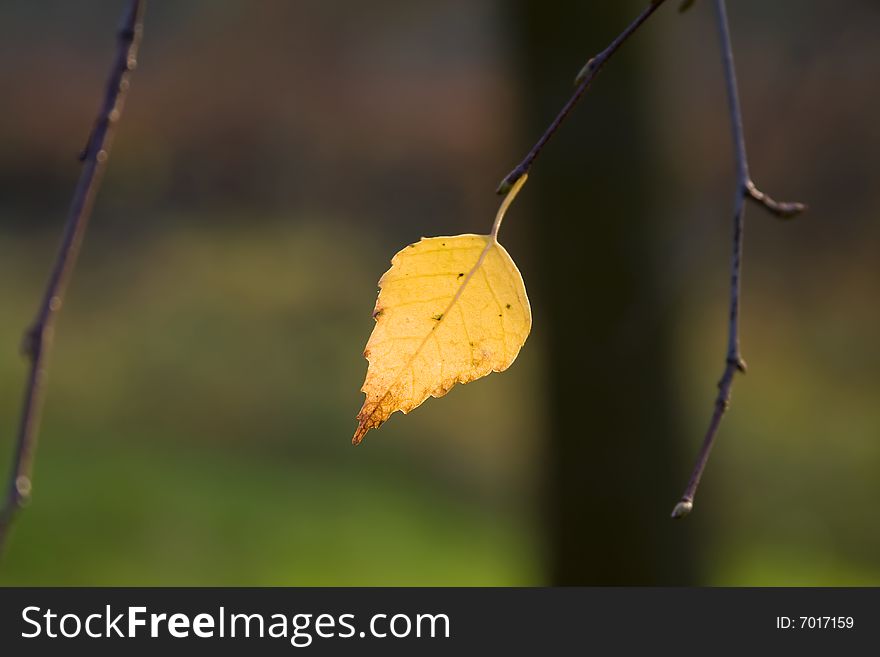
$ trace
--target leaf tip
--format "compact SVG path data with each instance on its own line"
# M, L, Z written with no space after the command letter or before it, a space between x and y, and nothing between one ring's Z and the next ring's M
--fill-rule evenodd
M357 446L361 443L365 435L369 429L364 423L360 423L354 434L352 438L352 445Z

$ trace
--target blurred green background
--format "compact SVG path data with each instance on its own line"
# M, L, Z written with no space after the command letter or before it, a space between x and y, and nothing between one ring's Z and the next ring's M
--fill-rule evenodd
M750 2L730 3L752 173L768 194L809 202L810 214L785 224L750 208L747 217L742 341L750 373L739 379L692 517L680 524L667 520L696 454L723 364L733 171L723 86L710 2L700 2L683 16L664 6L605 71L540 161L505 223L503 240L523 273L534 310L534 330L514 366L391 420L357 449L350 447L378 278L397 249L425 235L488 231L497 203L493 187L525 152L567 96L574 73L633 17L643 3L432 2L149 2L140 61L80 261L58 326L30 506L19 516L0 567L0 583L31 585L520 585L591 583L747 585L880 585L880 317L879 126L880 8L873 2ZM0 3L0 470L7 473L26 370L17 348L38 303L78 171L76 160L94 116L112 55L121 2L6 2ZM547 67L549 52L568 65Z

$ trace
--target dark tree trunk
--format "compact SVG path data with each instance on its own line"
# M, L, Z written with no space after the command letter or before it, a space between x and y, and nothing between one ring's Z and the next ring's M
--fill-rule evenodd
M546 496L551 582L558 584L690 584L693 521L673 522L668 516L684 485L692 455L681 452L681 438L673 412L671 382L675 373L670 351L671 312L660 296L663 259L655 238L663 229L654 206L660 198L662 164L652 149L649 131L663 128L651 124L651 96L645 84L649 52L645 35L658 25L650 20L608 65L575 112L537 162L523 197L533 212L537 279L531 282L538 326L549 347L550 414ZM518 72L528 113L522 145L524 153L570 95L574 76L589 57L602 50L636 15L644 3L521 0L515 19L515 42L520 47Z

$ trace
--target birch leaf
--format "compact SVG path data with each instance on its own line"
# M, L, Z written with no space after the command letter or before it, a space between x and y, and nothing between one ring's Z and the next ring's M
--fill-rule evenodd
M506 210L525 180L524 175L513 187L500 208L491 234L424 238L398 252L391 261L392 266L379 280L380 290L373 315L376 322L364 352L369 364L363 388L366 398L357 419L359 424L352 441L356 446L370 429L377 428L398 410L407 413L422 404L429 396L442 397L457 383L465 383L508 368L516 358L531 329L531 313L522 277L510 256L497 239L498 228Z

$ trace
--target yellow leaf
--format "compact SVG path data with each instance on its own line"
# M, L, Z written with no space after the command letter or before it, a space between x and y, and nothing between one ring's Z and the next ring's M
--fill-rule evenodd
M369 366L362 390L366 395L352 443L359 444L368 430L377 428L396 411L409 412L431 397L442 397L457 383L467 383L495 371L504 371L514 362L531 329L531 313L522 277L512 259L496 237L505 211L525 181L524 175L513 187L501 205L491 234L424 238L398 252L391 261L392 265L379 281L380 291L373 314L376 324L364 351Z

